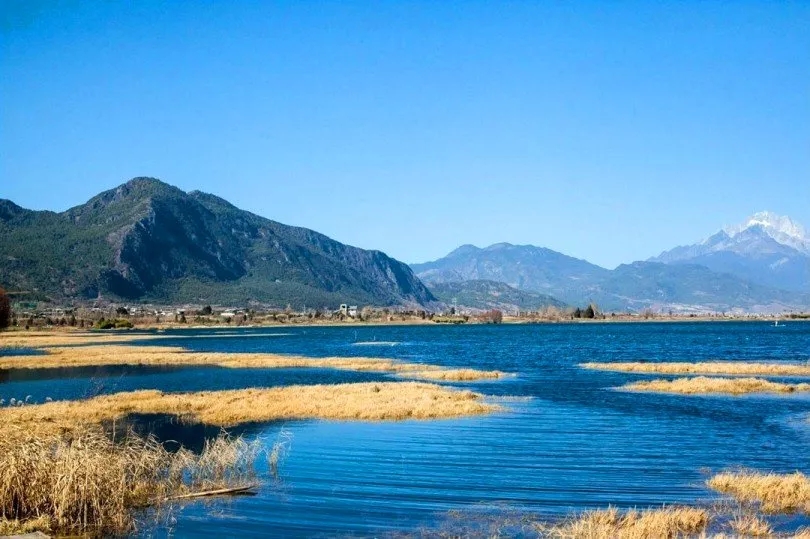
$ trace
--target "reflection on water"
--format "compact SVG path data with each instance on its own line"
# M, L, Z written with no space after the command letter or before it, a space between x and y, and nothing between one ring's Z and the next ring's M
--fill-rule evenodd
M221 427L206 425L190 419L169 414L131 414L123 418L113 421L105 421L102 426L114 439L122 439L130 433L134 433L142 437L152 435L170 451L175 451L182 447L197 453L202 452L206 441L214 439L224 433L234 437L246 436L268 428L269 424L249 424L236 426L225 429Z
M257 497L234 500L212 513L209 507L191 504L180 510L173 532L175 537L376 535L434 527L451 511L493 506L555 519L572 511L615 505L625 507L708 502L716 497L703 486L708 472L738 466L781 472L810 471L810 400L805 396L696 397L625 392L613 389L630 381L651 378L647 375L582 370L576 365L589 361L810 361L810 324L795 323L775 331L770 325L753 323L646 324L556 324L525 326L458 326L285 328L286 336L238 338L217 336L211 331L165 333L160 343L204 351L290 353L324 357L372 355L433 364L503 370L519 374L498 382L453 384L503 398L504 411L490 416L450 420L385 423L310 421L283 422L295 439L282 473L284 488L264 487ZM225 369L205 367L146 373L134 370L100 378L108 391L143 388L183 391L307 383L334 383L371 379L392 379L384 375L315 369ZM71 399L87 390L88 378L9 381L0 385L0 396L34 395ZM163 417L151 426L163 438L203 439L209 431L192 431ZM247 435L274 437L281 425L255 426ZM404 343L396 346L355 346L357 342ZM243 329L245 335L267 333L267 329Z

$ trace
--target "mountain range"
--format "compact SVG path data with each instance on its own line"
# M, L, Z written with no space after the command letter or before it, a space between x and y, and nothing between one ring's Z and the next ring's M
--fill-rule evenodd
M695 311L775 311L803 309L810 305L810 238L802 227L788 218L761 211L741 224L724 229L695 245L678 247L650 260L621 265L611 270L542 247L501 243L482 248L466 244L436 261L411 265L417 275L430 286L457 287L459 283L489 280L501 282L517 289L550 295L572 305L581 305L592 302L606 310L666 309L684 312Z
M8 200L0 200L0 284L20 297L58 302L104 299L131 302L330 307L343 303L439 307L441 303L481 309L528 310L595 303L604 310L757 311L801 310L810 306L810 238L804 228L788 218L765 212L757 213L740 225L725 228L694 245L677 247L649 260L624 264L612 270L542 247L501 243L482 248L466 244L438 260L409 266L380 252L348 246L312 230L285 225L239 209L221 198L197 191L186 192L153 178L136 178L61 213L25 209Z
M799 292L810 292L810 238L804 228L789 218L766 212L761 212L753 215L742 224L722 229L698 244L677 247L649 260L671 264L697 264L718 272L729 273L758 284Z
M250 302L280 306L333 307L341 303L388 305L429 304L436 299L407 265L379 252L347 246L311 230L284 225L239 209L219 197L195 191L187 192L152 178L136 178L116 188L97 195L84 204L59 213L23 209L9 200L0 200L0 285L33 298L55 300L106 298L116 300L168 303L204 303L246 304Z

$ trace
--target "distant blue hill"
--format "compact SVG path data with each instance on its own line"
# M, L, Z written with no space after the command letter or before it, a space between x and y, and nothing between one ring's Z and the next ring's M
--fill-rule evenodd
M497 309L508 312L521 311L538 311L548 307L563 308L567 307L565 303L545 294L524 290L519 290L504 283L490 280L470 280L468 281L435 283L430 286L430 290L438 300L448 305L456 305L461 308L468 308L484 310Z
M682 312L699 311L730 311L734 310L764 312L803 309L810 305L809 295L750 282L740 276L714 271L702 265L689 263L669 264L657 262L638 262L623 265L611 270L541 247L500 243L484 248L465 245L436 261L411 265L416 274L430 286L450 282L487 280L498 281L518 289L546 294L572 305L584 305L593 301L603 310L641 310L649 308Z

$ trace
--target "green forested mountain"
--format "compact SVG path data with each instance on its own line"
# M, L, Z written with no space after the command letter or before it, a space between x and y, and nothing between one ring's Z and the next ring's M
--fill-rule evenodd
M133 301L212 303L240 303L252 301L278 306L332 306L342 303L389 305L429 303L435 299L407 266L380 252L350 247L308 229L283 225L239 209L219 197L194 191L187 193L153 178L136 178L115 189L101 193L84 204L62 213L26 210L7 200L0 200L0 286L55 300L105 298Z

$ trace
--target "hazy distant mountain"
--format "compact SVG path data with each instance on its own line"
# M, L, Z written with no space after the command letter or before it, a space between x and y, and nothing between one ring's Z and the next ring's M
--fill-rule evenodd
M650 262L638 262L619 266L613 271L540 247L497 244L483 249L472 246L463 246L441 259L428 263L411 265L417 275L446 299L444 290L436 289L437 284L459 281L494 280L522 290L546 294L572 305L584 305L592 301L604 310L640 310L651 308L658 310L693 311L729 311L735 309L749 311L780 311L786 309L801 309L810 305L809 295L791 292L753 283L733 274L717 272L696 264L669 264Z
M752 283L731 274L715 272L703 266L692 264L671 265L651 262L637 262L621 265L611 272L609 277L596 285L591 296L592 300L605 309L614 310L642 310L648 308L655 310L672 310L680 312L701 311L717 311L775 312L805 308L810 305L810 298L805 294L800 294Z
M492 309L498 309L509 312L519 311L535 311L551 306L561 308L566 307L565 303L547 295L536 292L519 290L504 283L488 280L470 280L472 281L436 283L430 286L431 292L441 301L449 305L456 305L462 308L468 308L485 310Z
M671 264L699 264L715 271L729 273L758 284L794 291L810 292L810 237L804 228L789 218L762 211L753 215L742 224L721 230L700 243L694 245L677 247L650 260Z
M22 290L55 299L109 297L116 299L180 302L237 304L251 301L282 306L334 306L340 303L391 305L434 302L434 297L406 265L378 252L347 246L311 230L284 225L241 210L215 196L195 191L188 193L152 178L136 178L63 213L26 210L7 200L0 200L0 285L11 290Z
M488 280L506 283L514 288L539 292L563 299L585 297L590 286L609 275L609 270L549 249L527 245L514 245L507 243L499 243L482 249L471 245L464 245L437 261L410 265L422 280L429 284L477 280Z

